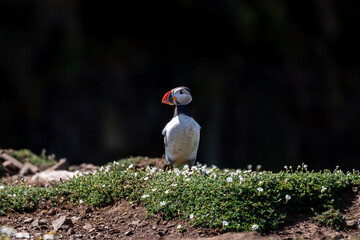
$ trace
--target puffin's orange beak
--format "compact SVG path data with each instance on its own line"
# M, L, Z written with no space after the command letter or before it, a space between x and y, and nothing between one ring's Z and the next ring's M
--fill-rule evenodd
M166 93L162 99L162 103L170 105L174 105L174 101L172 91L171 89L170 91Z

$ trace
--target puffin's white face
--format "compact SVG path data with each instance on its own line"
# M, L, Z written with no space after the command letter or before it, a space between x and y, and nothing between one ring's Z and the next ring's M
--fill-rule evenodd
M186 87L179 87L175 88L165 94L161 102L169 105L185 105L189 104L192 100L192 95L191 97L190 90Z

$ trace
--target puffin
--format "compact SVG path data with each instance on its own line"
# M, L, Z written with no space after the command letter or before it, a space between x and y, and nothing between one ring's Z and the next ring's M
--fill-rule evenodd
M170 122L166 124L166 125L162 132L164 138L165 156L170 170L173 171L173 165L182 165L188 163L190 172L191 170L191 166L195 165L200 138L200 125L191 117L189 107L190 102L192 102L192 97L189 88L183 86L181 87L177 87L167 92L162 99L162 103L170 105L175 105L174 115Z

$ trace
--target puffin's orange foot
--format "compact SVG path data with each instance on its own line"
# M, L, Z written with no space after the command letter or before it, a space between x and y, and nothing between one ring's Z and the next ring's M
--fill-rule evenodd
M173 165L169 165L170 170L173 171Z

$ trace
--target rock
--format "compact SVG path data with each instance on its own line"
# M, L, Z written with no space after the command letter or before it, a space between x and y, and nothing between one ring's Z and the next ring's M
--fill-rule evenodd
M73 226L73 223L70 218L65 217L67 216L63 216L58 219L52 222L53 227L55 231L56 231L61 228L65 228L68 229Z
M92 226L90 223L86 223L83 227L83 229L88 230L89 230L93 227Z
M24 220L25 225L26 224L30 223L35 219L31 218L27 218L25 219Z
M39 225L39 219L37 218L38 219L33 220L32 224L31 222L31 227L38 227Z
M55 212L54 208L51 208L47 213L47 215L52 216L56 214L56 210Z
M74 175L74 173L69 171L63 170L46 171L48 170L41 172L34 175L34 176L30 179L34 181L47 182L45 183L54 182L52 181L58 182L61 180L66 180L71 179Z
M353 228L357 228L357 220L352 220L354 219L350 220L347 220L346 223L348 227Z
M81 234L74 234L73 237L76 238L83 238L83 235Z
M45 219L39 219L38 224L41 225L46 225L47 224L47 220Z
M136 220L130 223L132 224L129 225L138 226L139 226L141 222L141 220Z
M89 172L91 172L95 170L97 170L101 167L98 166L94 166L96 165L86 163L82 163L82 164L79 165L81 166L70 166L69 169L71 171Z
M125 232L125 236L129 236L133 234L133 233L130 229L130 231Z

